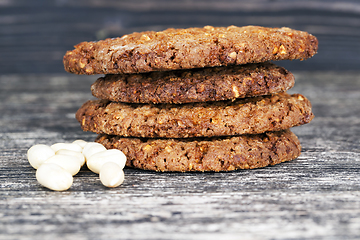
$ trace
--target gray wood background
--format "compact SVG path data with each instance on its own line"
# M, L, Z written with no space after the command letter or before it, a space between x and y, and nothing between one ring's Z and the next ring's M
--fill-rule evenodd
M62 58L66 50L72 49L74 45L84 41L90 41L119 36L135 31L154 30L161 30L171 27L188 27L210 25L216 26L241 25L259 25L273 27L286 26L297 29L307 31L317 36L320 42L318 55L310 62L287 62L283 65L294 70L334 70L341 71L358 69L359 65L360 43L360 2L356 0L258 0L254 1L218 0L136 0L128 1L106 0L0 0L0 73L63 73Z
M158 0L148 1L82 0L76 1L58 0L54 1L0 0L0 239L199 239L360 239L360 51L360 1L262 1L172 1ZM77 76L63 72L62 57L66 51L79 42L117 36L135 31L164 29L168 27L180 27L201 26L209 24L217 26L238 25L288 26L313 33L320 41L319 53L313 58L306 61L277 62L294 73L296 78L295 86L290 92L302 93L311 100L316 117L310 124L292 129L300 137L303 147L302 155L294 161L261 169L223 173L157 173L125 168L125 183L118 188L109 189L102 186L97 176L85 168L75 177L73 186L67 192L54 192L41 187L35 179L35 171L26 161L26 150L37 143L52 144L58 142L68 142L78 139L93 141L96 135L83 132L74 118L75 111L87 100L91 99L90 86L98 76Z

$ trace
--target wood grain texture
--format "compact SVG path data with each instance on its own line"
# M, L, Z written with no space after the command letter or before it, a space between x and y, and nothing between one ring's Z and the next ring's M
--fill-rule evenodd
M121 1L109 0L74 1L62 0L0 0L0 209L0 239L145 239L346 239L360 239L360 80L360 5L359 1L311 0L206 1L178 0L174 1L156 0ZM52 192L40 186L35 179L35 171L26 161L26 150L34 144L43 143L69 142L79 138L89 141L95 140L95 134L82 132L74 113L86 100L91 99L90 86L98 77L65 74L62 64L62 56L77 43L118 36L136 31L161 30L170 27L245 25L249 24L276 27L286 26L312 33L319 38L319 54L307 61L278 62L295 74L296 82L290 93L301 93L311 100L316 118L309 124L293 129L303 144L303 154L294 161L261 169L223 173L156 173L125 168L125 183L118 188L109 189L102 186L97 176L85 168L77 175L70 190L65 192Z
M290 91L301 93L311 100L316 117L310 124L293 128L303 145L303 153L297 160L261 169L223 173L156 173L125 168L125 183L118 188L109 189L102 186L97 176L85 168L75 177L73 186L67 192L53 192L42 187L36 182L35 171L26 161L26 150L34 144L43 143L69 142L79 138L90 141L96 138L94 134L82 132L73 114L86 100L91 99L90 84L97 79L93 76L57 75L0 75L0 82L0 230L0 239L184 239L358 239L360 235L360 108L360 73L312 72L294 72L296 80L295 87Z
M235 25L239 26L250 25L259 25L269 27L280 27L285 26L296 29L310 32L319 39L319 53L310 61L295 61L283 63L290 70L334 70L341 71L358 69L360 58L360 2L353 0L338 1L334 0L323 0L311 1L295 0L291 1L281 0L236 1L232 0L216 1L175 0L171 1L161 0L155 0L147 1L143 0L131 1L102 0L80 1L56 0L2 0L0 4L0 72L4 74L25 73L63 73L62 58L67 50L71 50L75 44L85 41L94 41L106 38L121 36L135 31L156 30L163 30L170 27L180 28L193 27L201 27L206 25L221 26Z

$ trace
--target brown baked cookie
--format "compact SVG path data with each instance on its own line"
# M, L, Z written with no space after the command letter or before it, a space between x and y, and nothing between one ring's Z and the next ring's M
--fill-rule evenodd
M282 93L273 95L241 99L234 101L225 101L201 103L194 103L178 105L174 104L161 104L157 105L149 104L134 104L110 102L106 100L94 100L86 102L76 113L76 118L81 124L83 130L113 135L139 137L160 138L177 138L200 137L222 136L263 133L269 131L277 131L304 124L310 122L314 116L311 110L311 104L305 97L299 94L290 95L286 93Z
M216 101L257 96L283 92L294 86L294 77L290 72L283 68L270 63L236 65L229 67L220 67L185 70L156 72L137 74L125 74L107 75L98 79L91 87L92 92L94 96L100 99L105 99L118 102L141 103L186 103L195 102Z
M202 138L180 139L154 139L126 138L118 136L99 135L96 141L102 144L109 149L115 148L123 151L127 158L126 166L148 170L163 171L229 171L239 169L250 169L263 167L276 164L297 158L301 152L301 145L295 134L288 130L278 132L270 132L262 134L222 138Z
M207 26L203 28L169 29L159 32L150 31L130 34L119 38L107 39L96 42L83 42L75 46L75 49L66 53L63 60L66 71L78 74L112 74L135 73L209 67L262 62L273 60L279 60L306 59L312 56L317 52L318 44L317 38L306 32L294 30L285 27L281 28L269 28L254 26L237 27L233 26L227 27L215 27Z

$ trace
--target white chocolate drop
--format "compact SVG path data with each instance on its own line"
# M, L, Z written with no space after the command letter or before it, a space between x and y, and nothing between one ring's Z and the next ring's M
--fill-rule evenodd
M86 160L87 160L94 154L103 151L107 150L102 144L94 142L90 142L86 144L83 149L82 152L84 155Z
M86 147L84 146L89 142L87 142L83 140L80 139L73 141L73 144L77 144L82 148Z
M99 176L100 178L100 180L104 186L109 187L116 187L123 183L124 179L124 173L122 168L117 164L113 162L108 162L104 164L103 164L101 168Z
M78 173L81 167L80 163L77 157L68 155L62 155L58 154L60 155L55 155L51 157L43 163L52 163L58 165L71 174L72 176Z
M56 152L61 149L65 149L79 152L82 152L82 146L81 148L78 144L74 143L58 143L51 145L51 148Z
M126 157L124 153L117 149L109 149L111 150L106 150L92 155L87 161L87 165L90 170L96 173L99 173L102 166L104 164L108 162L112 162L116 164L122 169L125 167L126 159Z
M52 190L58 191L62 191L66 190L70 188L73 182L73 178L72 175L61 167L55 164L51 163L44 163L37 169L36 174L36 178L39 183L43 186Z
M44 162L49 158L55 155L55 151L49 146L42 144L38 144L33 146L27 151L27 157L29 162L32 167L36 169L40 167L40 165Z
M78 152L66 149L61 149L59 150L54 154L59 155L65 155L77 157L81 166L82 167L85 163L85 159L84 155L80 152Z

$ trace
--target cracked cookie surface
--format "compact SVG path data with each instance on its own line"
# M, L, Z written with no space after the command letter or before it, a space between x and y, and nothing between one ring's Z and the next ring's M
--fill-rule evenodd
M174 103L178 104L183 103L197 102L216 101L249 97L272 94L286 91L294 86L294 77L290 72L283 68L271 63L254 64L238 65L224 67L219 67L185 70L158 72L154 72L138 74L122 74L108 75L101 77L91 86L91 90L94 96L100 99L105 99L117 102L140 103Z
M311 102L302 95L298 94L290 95L286 93L280 93L272 95L241 99L233 101L223 101L202 103L176 104L133 104L112 102L105 100L91 100L83 104L76 114L76 118L80 123L83 130L112 135L155 138L179 138L200 137L223 136L246 134L255 134L270 131L277 131L311 122L314 116L311 110Z
M234 26L224 27L215 27L207 26L203 28L169 29L158 32L153 31L137 32L117 38L103 40L95 42L83 42L76 45L74 50L68 51L63 58L65 70L72 73L81 74L115 74L148 72L221 66L263 62L274 60L281 60L306 59L313 56L317 52L318 40L309 33L288 28L269 28L257 26L250 26L238 27Z
M239 169L253 169L268 166L295 159L300 155L301 147L299 140L290 130L275 132L271 132L260 134L221 138L201 138L179 139L154 139L126 138L118 136L99 135L95 141L102 144L109 149L115 148L121 150L127 157L126 166L147 170L162 171L178 171L182 172L191 171L229 171Z

